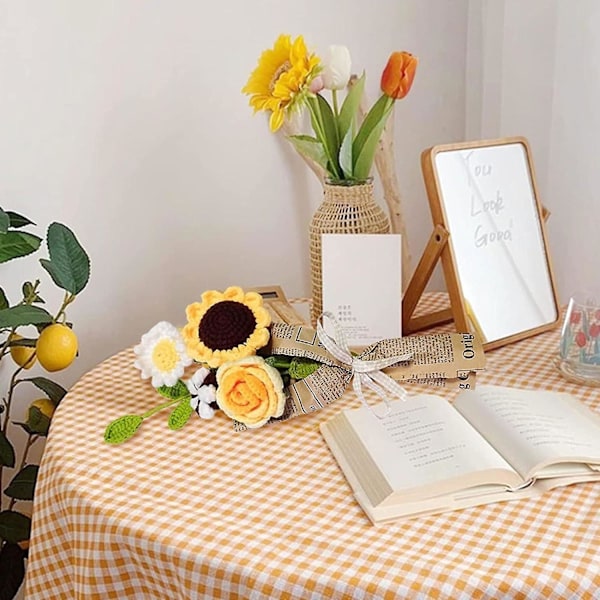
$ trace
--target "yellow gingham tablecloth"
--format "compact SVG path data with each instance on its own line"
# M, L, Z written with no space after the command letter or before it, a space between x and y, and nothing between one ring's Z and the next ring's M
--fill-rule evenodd
M102 441L106 424L125 413L141 414L160 400L133 365L133 351L127 349L99 365L80 380L66 396L54 416L38 479L26 584L28 599L112 598L169 599L214 598L600 598L600 484L586 484L557 489L537 499L495 504L375 528L367 520L322 438L317 426L341 409L359 404L351 393L320 412L254 431L234 433L231 421L221 415L208 422L195 418L177 433L166 428L167 411L147 420L133 439L116 447ZM560 334L555 330L488 353L486 370L477 382L568 391L600 412L600 390L571 384L560 377L552 363Z

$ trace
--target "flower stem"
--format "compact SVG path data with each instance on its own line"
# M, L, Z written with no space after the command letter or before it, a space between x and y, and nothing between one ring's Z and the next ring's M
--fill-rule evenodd
M145 419L168 407L172 405L180 402L183 398L178 398L169 401L158 406L152 409L141 415L141 419Z
M336 118L337 118L339 114L338 103L337 90L333 88L332 93L333 108Z

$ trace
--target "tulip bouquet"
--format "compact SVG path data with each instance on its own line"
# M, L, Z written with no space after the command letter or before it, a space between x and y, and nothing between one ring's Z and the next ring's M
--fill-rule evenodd
M257 111L271 112L269 124L272 132L278 131L295 110L308 109L314 135L292 135L288 138L299 153L322 168L332 182L352 182L363 181L369 177L378 143L396 100L404 98L411 89L418 60L408 52L393 52L381 76L381 95L366 114L360 125L357 118L365 83L365 74L358 78L340 103L338 92L347 89L351 76L351 60L349 50L344 46L331 46L323 59L308 51L302 35L293 40L289 35L280 35L272 48L263 52L256 67L242 91L250 97L249 104ZM325 91L331 92L331 104L323 95Z

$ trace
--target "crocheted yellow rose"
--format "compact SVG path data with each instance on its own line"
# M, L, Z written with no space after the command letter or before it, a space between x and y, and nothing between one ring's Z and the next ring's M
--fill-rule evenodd
M255 354L258 349L266 345L269 340L270 315L264 307L262 297L256 292L245 293L241 287L228 287L223 293L213 290L202 293L202 301L191 304L185 309L188 321L182 331L188 354L195 360L215 368L226 362L235 360Z
M283 381L278 371L266 363L260 356L250 356L222 365L217 372L217 384L216 400L220 408L231 418L243 423L249 428L257 428L262 426L272 417L280 417L283 413L286 399L283 389Z

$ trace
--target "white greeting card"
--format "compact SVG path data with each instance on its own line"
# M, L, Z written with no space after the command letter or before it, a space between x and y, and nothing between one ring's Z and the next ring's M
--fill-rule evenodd
M402 281L401 276L401 236L397 234L322 234L322 277L323 311L331 312L343 327L349 346L365 346L382 339L401 336ZM333 330L326 325L326 331L332 336Z

